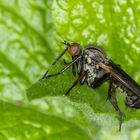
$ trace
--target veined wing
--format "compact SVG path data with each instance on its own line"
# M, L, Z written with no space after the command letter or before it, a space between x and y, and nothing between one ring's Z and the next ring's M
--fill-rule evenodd
M114 78L124 86L130 91L139 97L140 97L140 87L130 76L117 65L115 64L111 61L110 60L108 64L105 64L101 62L99 64L100 68L101 66L105 71L110 73L113 77Z

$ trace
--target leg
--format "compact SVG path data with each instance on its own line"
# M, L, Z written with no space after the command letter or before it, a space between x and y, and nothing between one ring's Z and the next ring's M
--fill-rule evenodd
M63 69L57 73L49 75L48 74L47 76L48 70L42 78L43 79L45 79L49 77L53 77L59 75L63 73L71 67L69 66L71 66L76 63L79 59L81 59L82 56L80 56L72 62Z
M72 64L72 72L73 76L76 76L77 72L77 69L76 62L73 66ZM72 61L74 61L76 59L73 55L72 57Z
M65 41L61 42L67 46L63 52L56 58L52 64L53 65L55 65L60 58L65 54L68 49L68 48L70 45L70 43L69 43L64 40Z
M70 92L78 83L79 82L82 80L85 75L84 74L80 74L82 75L78 77L78 78L68 90L64 95L65 96L67 96Z
M108 94L108 98L111 103L115 109L118 113L120 117L119 131L121 131L122 121L122 113L119 108L117 104L117 102L115 94L115 88L112 83L112 81L110 81L109 89Z
M77 79L73 84L64 95L65 96L67 96L70 92L77 84L79 81L79 79Z
M72 62L68 62L64 59L63 58L63 63L66 65L70 64Z
M86 74L80 79L80 85L83 85L86 80L87 77Z
M98 87L109 79L108 74L104 74L103 76L99 78L95 78L95 80L93 84L92 83L92 88L98 88Z
M59 60L66 52L68 49L68 47L56 58L55 59L51 65L52 66L56 64ZM46 72L41 79L44 79L48 73L48 69ZM69 43L68 43L64 40L63 44L66 44L68 46Z
M72 65L72 72L73 76L76 76L77 72L76 74L76 64Z
M59 61L60 58L65 54L68 49L68 47L56 58L55 59L52 64L53 65L54 65L58 62L56 61Z
M45 79L46 76L47 78L48 71L49 71L48 69L40 80Z
M72 73L75 77L76 75L76 64L73 64L72 67ZM64 64L67 65L71 63L72 62L67 62L65 61L67 60L63 59ZM73 61L73 60L72 59L72 61Z

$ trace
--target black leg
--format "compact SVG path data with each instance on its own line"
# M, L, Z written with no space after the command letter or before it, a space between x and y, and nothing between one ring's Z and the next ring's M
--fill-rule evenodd
M49 70L48 69L40 80L45 79L45 78L47 75Z
M80 83L80 85L83 85L86 80L87 77L86 74L81 78Z
M73 84L64 95L65 96L67 96L70 92L77 84L79 81L79 79L77 79Z
M63 58L63 63L66 65L70 64L72 62L68 62L64 59Z
M76 76L76 64L72 65L72 72L73 76Z
M51 65L52 66L56 64L59 60L66 52L67 51L70 44L64 40L63 44L67 45L66 49L56 58L55 59ZM46 71L46 72L40 80L45 78L47 75L49 70Z
M70 92L78 83L79 82L82 80L85 75L86 74L81 74L78 78L68 90L64 95L65 96L67 96Z
M120 131L121 131L122 121L122 113L119 108L117 104L117 100L115 95L115 91L116 89L113 85L111 80L110 82L108 94L108 98L111 103L115 109L118 113L120 117L119 130Z
M92 88L98 88L98 87L109 79L108 76L108 74L104 74L103 76L99 78L95 78L93 85L92 83Z
M53 65L55 65L60 58L65 54L68 49L68 47L56 58L55 59L52 64Z
M72 72L73 76L76 76L76 63L72 65ZM67 65L71 63L72 62L67 62L64 58L63 61L66 66ZM72 55L72 61L74 61L74 57Z
M72 72L73 76L76 76L76 64L73 64L72 67ZM63 61L66 66L67 65L71 63L72 62L67 62L64 58ZM75 59L71 60L74 61L74 60Z
M76 66L76 62L73 66L72 64L72 72L73 76L76 76L76 68L77 70ZM72 57L72 61L76 60L74 59L76 58Z
M82 56L80 56L72 62L63 69L57 73L56 73L49 75L45 74L49 72L46 72L42 79L46 79L50 77L53 77L59 75L63 73L67 70L75 63L80 59L81 59Z

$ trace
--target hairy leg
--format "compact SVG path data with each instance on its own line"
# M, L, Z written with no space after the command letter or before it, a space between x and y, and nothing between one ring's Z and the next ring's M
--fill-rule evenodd
M115 109L118 113L120 117L119 131L121 131L122 121L122 113L120 109L119 108L118 103L117 105L117 100L115 95L115 91L116 89L113 85L112 81L110 81L110 83L108 93L108 98L111 103Z

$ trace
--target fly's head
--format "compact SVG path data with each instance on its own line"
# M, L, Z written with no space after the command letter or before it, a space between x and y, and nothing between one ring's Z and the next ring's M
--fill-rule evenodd
M73 57L76 56L80 56L82 51L81 48L80 44L76 43L71 43L71 44L65 41L62 43L65 44L67 46L67 50L69 54Z

